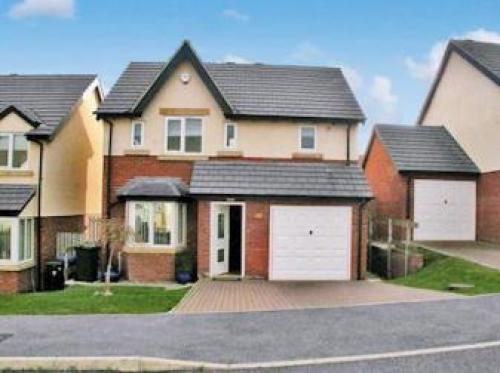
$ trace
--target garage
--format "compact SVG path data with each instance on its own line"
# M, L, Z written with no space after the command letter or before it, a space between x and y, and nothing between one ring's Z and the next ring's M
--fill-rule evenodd
M475 240L476 236L476 182L468 180L464 181L458 180L416 179L414 182L414 218L418 225L414 232L414 240Z
M270 260L269 279L274 280L349 280L351 276L350 266L351 260L352 206L281 206L273 205L270 209Z

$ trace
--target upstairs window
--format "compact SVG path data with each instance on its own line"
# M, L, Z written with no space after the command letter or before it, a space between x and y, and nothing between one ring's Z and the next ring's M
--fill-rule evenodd
M225 126L224 147L228 149L232 149L236 148L236 124L232 123L226 123Z
M300 137L299 139L300 143L300 150L305 151L314 151L316 148L316 131L315 127L311 126L301 126L300 129L300 133L299 131Z
M27 167L28 153L28 142L26 138L23 134L14 134L0 133L0 168L9 169L23 169Z
M193 154L194 153L202 153L202 119L194 117L184 118L167 118L166 123L166 151L168 152Z
M141 147L143 146L144 136L144 126L143 122L133 122L132 125L131 142L132 147Z

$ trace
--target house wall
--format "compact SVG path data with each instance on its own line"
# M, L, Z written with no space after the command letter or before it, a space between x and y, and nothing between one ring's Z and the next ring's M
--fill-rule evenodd
M140 149L132 149L131 142L131 119L114 119L113 155L142 154L151 155L155 157L188 158L192 157L179 155L173 156L166 154L165 147L165 116L159 113L161 108L189 109L203 109L208 110L208 114L203 116L203 152L202 157L224 156L227 149L224 148L224 130L225 116L215 100L189 62L182 63L160 90L144 112L141 118L136 118L145 122L145 145ZM230 152L236 151L240 157L263 158L290 158L299 156L299 125L310 124L306 121L296 122L291 121L249 120L229 121L237 124L237 147ZM309 153L305 155L328 160L345 160L347 151L347 129L346 124L316 123L316 132L317 150L313 154ZM351 127L350 142L351 160L358 160L357 145L357 125ZM189 72L192 78L188 84L183 84L178 77L181 72Z
M267 279L269 274L269 239L270 207L275 204L298 205L345 205L333 200L329 201L316 201L312 200L306 201L295 200L291 201L255 199L245 201L246 214L245 237L245 276ZM365 276L367 259L368 219L366 209L362 210L362 233L361 248L358 243L359 231L358 232L359 223L360 205L352 202L352 230L351 261L351 279L358 279L358 250L361 250L362 270L361 279ZM198 275L203 277L209 275L210 257L210 201L205 200L198 202Z
M482 73L453 51L448 62L430 105L422 120L422 125L445 125L459 143L480 169L482 173L478 181L477 198L477 231L478 239L487 241L500 242L500 191L498 187L500 180L500 157L498 157L498 140L500 136L500 88Z

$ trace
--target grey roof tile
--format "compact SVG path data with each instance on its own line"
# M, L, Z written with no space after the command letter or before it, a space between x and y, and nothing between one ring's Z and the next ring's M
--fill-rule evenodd
M0 75L0 109L13 106L41 124L30 133L34 135L45 135L50 136L54 134L58 128L65 120L90 84L96 79L96 75Z
M479 169L460 146L444 126L416 126L394 125L384 125L380 124L375 126L375 132L383 143L391 158L400 172L435 172L458 173L479 173Z
M160 177L137 177L130 180L123 186L119 189L118 194L119 197L125 199L130 199L143 197L174 198L180 198L187 195L188 191L188 187L178 178Z
M492 43L469 40L452 40L450 43L459 48L478 63L489 71L493 75L497 78L497 83L500 84L500 44L496 43Z
M23 209L35 194L36 192L36 185L20 184L0 184L0 212L5 215L16 215L22 211Z
M372 194L360 167L353 165L348 166L330 163L261 162L243 161L201 161L194 164L190 187L190 194L197 195L219 195L295 197L361 198L371 198Z
M336 119L363 121L364 115L340 68L296 66L284 66L260 64L203 63L204 70L208 73L209 81L214 83L217 93L221 93L228 105L229 115L250 116L306 118L331 120ZM169 65L165 62L131 62L113 87L98 110L99 114L104 116L123 115L138 115L137 106L149 89ZM188 44L181 47L180 51L191 48ZM197 58L193 50L190 58ZM170 60L178 63L177 58Z

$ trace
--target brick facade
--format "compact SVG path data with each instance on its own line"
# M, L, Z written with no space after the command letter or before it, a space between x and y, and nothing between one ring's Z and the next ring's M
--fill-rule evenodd
M19 271L0 271L0 294L13 294L15 293L32 291L34 290L33 286L36 282L36 267L31 268Z
M291 202L286 202L275 200L248 200L244 202L246 207L245 248L245 276L268 279L269 266L269 234L270 208L271 204L315 205L339 205L338 202L297 201ZM351 269L351 279L364 278L366 270L367 258L368 224L368 217L367 210L363 208L361 251L361 275L358 276L359 217L360 205L353 202L352 226ZM198 205L198 271L200 277L209 275L210 257L210 201L200 201Z
M175 277L175 254L171 253L124 253L124 260L126 275L128 280L134 282L153 282L172 281Z
M482 173L478 181L477 206L477 231L478 239L481 240L500 243L500 171L494 171L496 172Z

